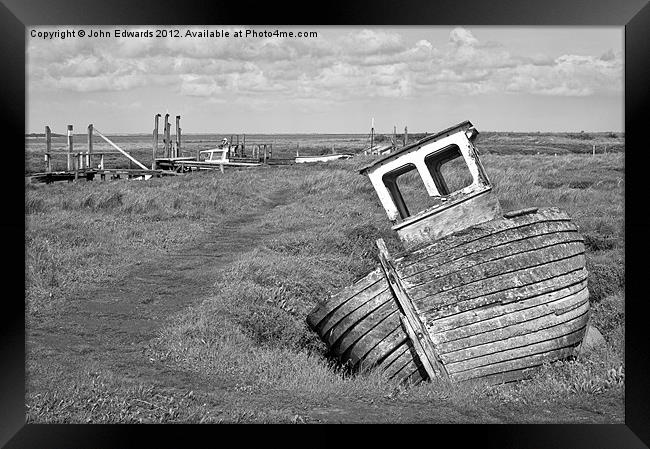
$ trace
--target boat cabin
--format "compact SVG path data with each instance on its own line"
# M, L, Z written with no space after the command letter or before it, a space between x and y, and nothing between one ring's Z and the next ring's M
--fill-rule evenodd
M218 148L207 150L203 150L198 153L204 156L204 161L209 162L228 162L228 154L229 150L226 146L225 148Z
M500 205L479 159L477 151L473 144L478 132L468 120L438 133L426 137L385 156L362 168L360 172L368 176L395 230L407 249L411 248L477 224L501 217Z

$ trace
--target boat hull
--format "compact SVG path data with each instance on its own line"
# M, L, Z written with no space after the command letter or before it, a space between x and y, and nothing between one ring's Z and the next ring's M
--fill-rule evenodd
M584 336L589 314L589 299L583 240L576 227L565 213L553 208L508 218L502 218L471 227L394 257L395 271L419 319L427 331L438 358L452 382L481 378L496 382L510 381L527 377L538 365L572 355ZM380 266L357 282L317 306L307 317L308 324L327 344L333 356L357 369L376 368L383 370L390 378L417 384L428 377L400 321L400 308Z

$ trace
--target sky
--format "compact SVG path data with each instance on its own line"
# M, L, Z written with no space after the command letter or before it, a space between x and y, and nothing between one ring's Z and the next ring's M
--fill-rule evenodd
M183 133L369 133L373 118L377 133L401 132L407 125L409 133L438 131L468 119L481 131L624 131L623 57L624 33L623 27L465 27L461 26L409 27L366 27L128 26L61 26L27 28L27 132L42 132L47 124L53 132L65 133L67 123L80 133L90 124L107 133L151 133L155 114L181 115ZM294 37L235 36L236 31L294 32ZM152 37L116 37L116 30L151 32ZM229 32L229 37L194 37L189 34L206 31ZM156 36L157 30L170 30L179 36ZM298 32L316 32L318 36L296 37ZM104 31L104 37L88 37L93 32ZM80 38L79 29L87 34Z

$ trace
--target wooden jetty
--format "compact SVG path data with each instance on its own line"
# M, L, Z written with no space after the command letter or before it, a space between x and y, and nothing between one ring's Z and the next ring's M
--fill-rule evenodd
M34 183L42 182L49 183L60 181L74 181L80 179L91 181L98 176L101 180L110 179L148 179L169 174L162 170L150 169L133 157L129 152L125 151L91 124L87 128L88 137L87 144L87 151L74 151L73 125L67 125L67 151L63 153L66 157L66 170L52 171L52 159L55 154L51 150L51 130L49 126L45 126L45 151L44 155L45 167L44 172L26 173L26 181ZM119 155L126 157L129 161L129 168L106 168L105 163L105 155ZM94 145L93 140L95 134L112 146L117 151L104 151L100 152L94 151ZM139 168L133 168L134 164ZM93 164L99 161L96 166Z
M356 369L381 368L389 377L405 382L418 383L435 377L459 382L479 378L496 383L517 380L528 376L543 363L572 356L582 341L588 324L589 302L583 238L567 214L556 208L532 208L503 213L473 144L477 131L466 121L381 158L360 171L369 177L404 247L402 252L390 255L382 240L378 241L380 266L361 279L315 307L307 319L308 324L325 341L333 355ZM419 174L434 205L412 215L401 195L398 178L411 170ZM451 193L440 168L454 159L460 159L469 171L471 182Z

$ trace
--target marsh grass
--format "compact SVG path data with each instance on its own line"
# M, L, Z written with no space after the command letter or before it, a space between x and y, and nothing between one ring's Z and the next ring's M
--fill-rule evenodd
M88 287L90 279L107 279L135 258L150 258L189 244L227 220L246 216L282 197L282 201L243 225L242 232L265 234L262 243L246 249L215 278L211 296L171 318L152 345L150 358L219 380L237 397L276 393L313 402L349 397L375 399L390 397L414 403L444 401L467 411L477 407L484 410L519 401L555 403L566 406L585 400L595 408L604 395L621 408L624 389L624 364L623 165L622 154L506 157L489 154L481 158L505 211L532 206L556 206L568 211L585 237L592 306L591 320L605 336L607 347L574 360L547 365L528 381L494 387L477 382L463 386L432 383L410 388L398 385L375 372L355 374L328 360L325 346L305 324L306 314L317 304L377 266L375 240L383 238L392 252L400 247L368 180L356 172L368 158L305 167L265 168L243 172L207 173L143 182L84 183L26 187L27 239L26 260L29 313L46 313L61 305L56 299ZM71 395L79 400L96 397L127 397L132 386L121 388L116 380L106 380L95 396L81 385L67 385L68 392L55 388L54 395ZM143 414L145 421L191 421L212 409L179 402L177 415ZM241 404L219 420L286 421L288 416L251 411ZM102 421L101 415L84 409L73 416ZM108 412L114 422L137 420L135 412L122 416ZM60 419L51 412L32 412L34 420ZM31 398L39 410L59 398ZM126 406L105 401L94 410Z

